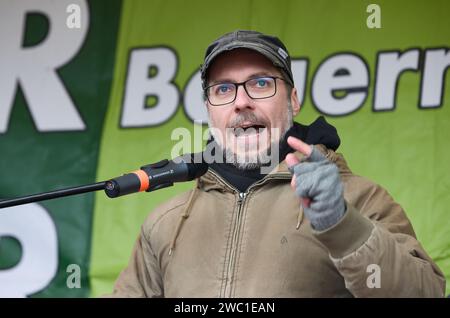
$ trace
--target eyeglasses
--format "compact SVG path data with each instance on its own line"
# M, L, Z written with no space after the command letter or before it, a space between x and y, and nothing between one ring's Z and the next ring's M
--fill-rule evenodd
M212 106L220 106L229 104L235 101L237 95L238 87L242 85L248 96L253 99L262 99L269 98L275 95L277 91L276 82L277 78L284 81L282 77L265 76L263 77L252 78L240 83L220 83L211 85L205 88L204 91L205 95Z

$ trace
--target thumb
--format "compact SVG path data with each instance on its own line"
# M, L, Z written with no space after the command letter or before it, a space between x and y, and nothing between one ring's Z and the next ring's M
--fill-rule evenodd
M307 157L308 157L311 155L312 151L313 150L311 145L307 144L301 140L292 136L289 136L287 140L287 142L291 148L297 151L298 151Z

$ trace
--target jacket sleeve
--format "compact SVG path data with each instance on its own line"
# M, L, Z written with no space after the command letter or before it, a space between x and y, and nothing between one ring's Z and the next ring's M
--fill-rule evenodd
M347 192L346 201L347 210L343 218L334 226L322 232L314 232L315 236L328 248L331 260L345 280L346 288L356 297L443 297L445 292L445 279L443 274L437 266L424 250L416 238L412 226L403 210L384 189L360 177L354 177L347 187L359 187Z
M164 297L162 280L157 260L155 255L152 250L149 242L142 230L134 246L132 254L128 265L120 274L115 283L113 293L106 297L118 297L123 298L127 297L140 298L146 297L151 298L157 298Z

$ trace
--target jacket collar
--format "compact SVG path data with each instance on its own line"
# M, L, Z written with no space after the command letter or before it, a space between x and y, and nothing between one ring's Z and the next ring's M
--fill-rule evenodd
M199 178L197 182L197 187L205 191L216 190L222 192L238 192L235 188L216 172L213 169L209 168L206 174ZM272 180L286 180L286 182L290 182L291 177L291 173L289 170L285 160L283 160L269 173L264 178L257 182L259 184L263 184ZM315 145L327 158L329 160L336 164L341 174L352 173L342 155L328 148L322 144ZM301 161L305 156L299 152L294 152L294 155Z

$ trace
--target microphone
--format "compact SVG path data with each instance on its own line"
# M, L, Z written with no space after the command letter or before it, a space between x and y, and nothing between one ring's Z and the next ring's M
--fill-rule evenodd
M176 182L190 181L203 175L208 169L208 164L203 161L202 152L195 154L186 154L171 160L165 159L156 163L143 166L138 170L132 172L107 181L105 187L105 192L109 198L113 198L132 193L144 191L149 192L171 186Z

